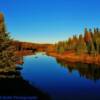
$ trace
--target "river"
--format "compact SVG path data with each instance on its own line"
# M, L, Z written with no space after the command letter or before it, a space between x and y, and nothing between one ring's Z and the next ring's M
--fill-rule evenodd
M59 59L55 59L54 57L48 56L43 53L37 53L37 54L29 56L25 56L23 59L24 61L23 65L20 66L24 68L19 72L21 72L21 76L24 80L28 81L31 86L34 86L38 88L45 93L47 93L52 99L53 100L100 100L100 66L83 64L72 64L64 62Z

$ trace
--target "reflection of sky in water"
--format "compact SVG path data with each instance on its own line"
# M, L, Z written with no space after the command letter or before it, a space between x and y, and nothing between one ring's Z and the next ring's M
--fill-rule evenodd
M87 79L83 77L80 77L80 74L75 70L70 73L67 68L65 68L59 65L54 58L49 56L43 55L40 53L36 54L38 55L28 56L24 58L24 63L23 67L24 67L21 74L22 74L22 76L25 80L29 80L30 84L32 85L32 84L39 88L43 91L46 92L57 100L75 99L84 100L89 99L94 100L96 98L98 100L100 100L100 95L99 97L100 89L100 83L99 79L96 83L94 81Z

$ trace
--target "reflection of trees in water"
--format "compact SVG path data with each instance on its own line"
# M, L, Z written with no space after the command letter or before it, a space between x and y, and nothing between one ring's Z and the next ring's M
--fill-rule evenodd
M98 65L90 64L76 63L70 63L60 59L56 59L58 63L62 66L66 68L68 68L69 72L73 72L71 71L76 70L79 72L80 76L87 78L87 79L96 80L100 79L100 66Z
M22 56L17 56L16 59L17 63L16 61L16 64L23 65L24 61L24 57Z
M48 94L42 92L42 91L35 87L30 85L28 82L28 81L23 80L21 76L20 75L20 71L18 71L22 69L22 65L20 68L20 64L21 66L24 62L23 61L23 57L21 57L21 56L17 58L18 63L16 64L18 64L16 68L15 66L13 71L11 67L6 67L0 68L0 96L12 96L13 99L13 96L19 96L16 98L24 96L26 97L24 98L28 98L26 96L27 96L31 97L30 96L34 99L32 100L50 100L50 96L49 98ZM5 64L6 66L6 62L4 62ZM6 72L5 70L6 68Z
M28 82L28 81L23 80L22 77L21 77L19 72L7 72L9 73L5 72L7 73L2 72L1 74L0 72L0 96L18 96L18 97L22 96L20 97L24 96L28 97L26 96L36 97L36 99L34 100L50 100L50 98L47 94L42 92L42 91L37 88L33 86L30 86Z
M22 66L19 65L21 65L25 62L23 62L23 57L19 56L21 57L18 57L16 58L18 66L17 64L17 67L14 67L14 70L11 70L11 67L7 67L7 71L5 71L6 67L0 68L0 96L12 96L13 99L13 96L19 96L16 98L20 97L25 96L25 98L27 98L26 96L33 98L33 100L50 100L50 96L49 98L48 94L42 92L42 91L35 87L30 85L28 81L24 80L23 79L20 75L20 71L18 71L22 69ZM6 65L6 62L5 63ZM2 70L4 71L1 71Z
M22 69L22 65L20 68L20 64L21 65L24 63L23 58L25 57L21 56L17 56L16 59L17 66L15 67L7 67L5 66L0 68L0 96L11 96L11 98L15 98L13 97L16 96L18 98L22 97L27 99L27 97L32 98L34 99L32 100L50 100L50 96L49 98L48 94L42 92L42 91L35 87L30 85L28 81L24 80L23 79L20 75L20 71L18 71ZM7 63L7 59L4 63L6 65Z

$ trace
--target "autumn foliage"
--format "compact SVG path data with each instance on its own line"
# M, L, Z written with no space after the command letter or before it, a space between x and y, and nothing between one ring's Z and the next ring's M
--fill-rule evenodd
M84 35L80 34L79 36L74 35L73 37L68 39L69 40L63 41L61 41L55 44L56 50L58 53L63 53L67 51L73 51L77 53L75 54L82 54L82 53L95 55L100 54L100 30L97 28L93 30L95 31L90 30L92 29L88 30L85 28Z

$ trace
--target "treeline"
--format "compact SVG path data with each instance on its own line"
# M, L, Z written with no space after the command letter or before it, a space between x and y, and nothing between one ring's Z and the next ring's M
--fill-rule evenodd
M71 39L70 37L67 41L61 41L55 44L56 51L59 53L63 53L67 51L73 51L77 53L78 54L86 53L87 54L95 55L100 54L100 30L98 28L94 28L94 30L89 29L89 30L86 28L85 27L84 34L85 35L80 34L79 36L74 35Z

